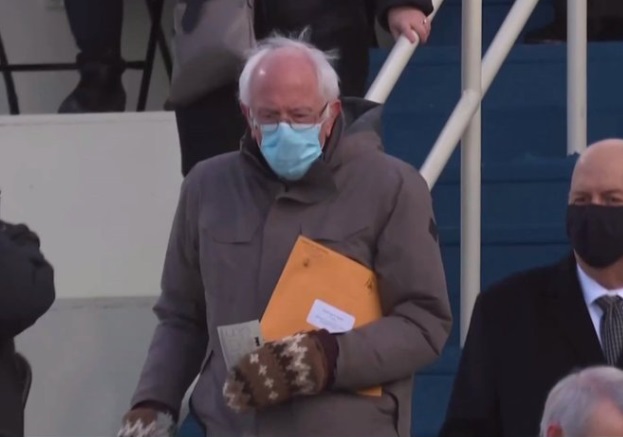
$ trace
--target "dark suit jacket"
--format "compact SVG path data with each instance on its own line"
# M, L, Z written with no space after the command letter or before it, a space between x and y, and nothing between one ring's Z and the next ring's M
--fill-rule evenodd
M514 275L496 284L479 296L476 303L444 425L440 434L444 437L472 436L477 437L522 437L537 436L544 402L550 389L562 378L575 369L606 362L587 309L577 277L575 261L572 256L558 264L531 270Z

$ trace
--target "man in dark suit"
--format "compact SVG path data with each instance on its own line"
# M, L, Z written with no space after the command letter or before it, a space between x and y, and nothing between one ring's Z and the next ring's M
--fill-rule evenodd
M623 164L623 140L605 140L588 148L578 160L572 177L567 220L567 231L575 253L557 264L518 273L494 285L477 299L441 436L446 437L472 436L477 437L522 437L539 435L539 421L548 391L562 378L575 369L600 364L622 365L621 354L623 347L623 305L619 296L623 296Z

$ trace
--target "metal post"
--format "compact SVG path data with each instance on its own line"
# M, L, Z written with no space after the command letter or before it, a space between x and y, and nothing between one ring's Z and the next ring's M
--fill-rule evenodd
M461 159L461 251L460 255L461 271L461 312L460 316L461 344L465 341L475 300L480 291L481 227L481 108L477 109L462 138ZM462 0L462 83L463 91L472 90L481 95L482 30L482 0Z
M587 1L567 0L567 38L568 42L567 47L567 150L568 154L578 153L584 150L587 144Z

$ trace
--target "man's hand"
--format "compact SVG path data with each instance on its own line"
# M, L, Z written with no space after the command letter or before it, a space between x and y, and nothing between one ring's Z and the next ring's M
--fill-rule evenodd
M431 29L430 22L424 13L414 7L408 6L401 6L390 9L387 16L389 28L395 40L401 35L406 36L411 43L415 43L417 35L422 43L426 43L429 37Z
M150 408L137 408L130 411L124 416L121 428L117 437L173 437L175 434L175 424L171 414L163 412Z
M235 411L242 412L252 409L259 409L285 402L295 396L319 394L332 383L338 349L336 339L326 331L313 331L315 332L297 334L275 342L267 343L255 351L245 356L230 372L223 388L223 394L228 406Z

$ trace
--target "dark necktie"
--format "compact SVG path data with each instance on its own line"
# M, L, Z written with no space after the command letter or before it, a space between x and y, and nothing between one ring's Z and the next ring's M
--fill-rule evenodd
M605 295L596 300L597 303L603 311L603 315L600 324L600 331L603 350L608 364L613 366L617 364L621 355L623 348L623 299L617 295L613 296Z

